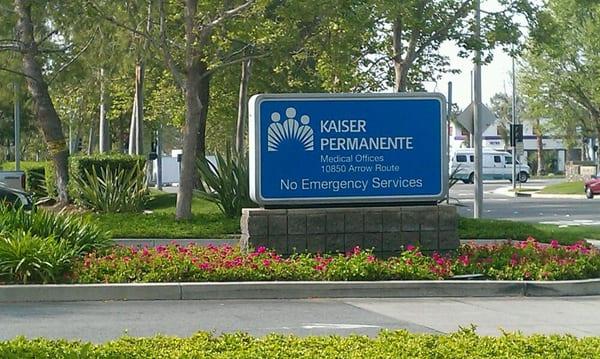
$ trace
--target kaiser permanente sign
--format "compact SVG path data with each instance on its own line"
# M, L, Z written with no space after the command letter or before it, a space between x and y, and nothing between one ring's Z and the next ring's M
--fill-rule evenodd
M448 189L448 172L445 100L442 94L426 93L405 94L297 94L255 95L250 100L250 183L251 199L264 206L315 204L363 203L432 202L444 198Z

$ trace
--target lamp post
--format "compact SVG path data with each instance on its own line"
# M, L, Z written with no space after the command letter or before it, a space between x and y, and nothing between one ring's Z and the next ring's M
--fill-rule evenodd
M480 218L482 214L483 196L482 169L482 140L481 117L481 59L481 52L478 47L475 53L474 82L474 109L473 113L474 121L473 131L475 159L475 173L474 177L475 189L475 196L473 216L475 218ZM481 36L481 19L480 0L476 0L476 8L475 19L476 23L475 30L475 37L480 40Z

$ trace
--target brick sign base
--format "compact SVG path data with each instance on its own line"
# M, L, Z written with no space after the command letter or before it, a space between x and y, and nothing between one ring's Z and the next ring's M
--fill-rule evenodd
M442 252L458 248L459 242L457 230L458 218L456 207L444 205L431 205L427 206L328 208L292 209L244 209L241 220L242 235L240 244L242 248L257 248L261 245L285 255L307 252L318 253L351 251L356 246L367 249L372 249L377 256L386 257L396 254L409 245L418 246L423 252L438 251Z

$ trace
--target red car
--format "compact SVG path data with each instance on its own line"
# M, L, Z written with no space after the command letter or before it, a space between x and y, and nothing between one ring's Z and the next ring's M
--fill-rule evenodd
M595 176L591 176L593 177L589 180L585 181L585 190L586 196L589 200L593 198L595 194L600 194L600 172Z

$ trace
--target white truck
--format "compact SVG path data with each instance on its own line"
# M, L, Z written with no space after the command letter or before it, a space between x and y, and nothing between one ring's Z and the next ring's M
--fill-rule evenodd
M509 152L486 149L483 149L482 180L507 180L512 181L512 156ZM475 168L474 149L471 148L457 149L450 157L449 171L453 178L463 181L465 183L474 183L474 177ZM526 164L522 164L516 160L516 168L517 182L526 183L530 176L530 167Z

